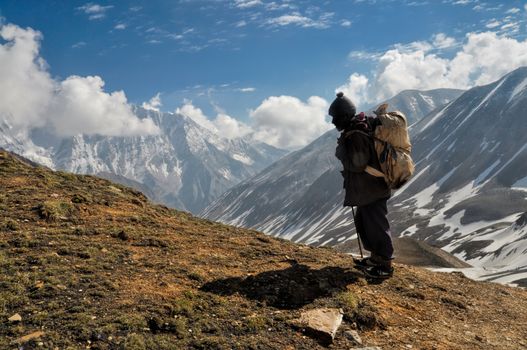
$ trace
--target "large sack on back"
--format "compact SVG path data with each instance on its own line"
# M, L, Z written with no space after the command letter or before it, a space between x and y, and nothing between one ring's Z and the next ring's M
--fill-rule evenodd
M377 126L374 133L375 147L386 183L392 189L397 189L403 186L410 178L414 172L415 167L411 155L411 144L408 132L407 121L403 113L398 111L390 112L386 112L387 105L381 105L376 112L381 124Z

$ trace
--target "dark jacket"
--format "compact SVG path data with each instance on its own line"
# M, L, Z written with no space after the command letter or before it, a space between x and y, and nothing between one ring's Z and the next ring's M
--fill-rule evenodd
M374 146L373 138L367 134L372 133L379 122L377 118L368 117L368 122L370 130L360 130L353 122L349 128L344 129L339 137L335 156L343 163L343 171L345 195L344 206L361 206L370 204L380 199L388 198L392 195L384 179L380 177L376 177L365 172L366 165L368 165L376 169L380 170L380 166Z

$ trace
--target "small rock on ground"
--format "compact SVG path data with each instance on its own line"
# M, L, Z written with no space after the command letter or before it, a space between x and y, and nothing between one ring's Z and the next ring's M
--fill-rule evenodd
M362 340L360 336L357 331L353 330L349 330L345 332L345 334L346 338L351 341L355 344L358 345L362 345Z
M21 318L20 314L17 313L8 318L8 322L9 321L14 323L15 322L21 322L22 320L22 316Z
M341 309L329 308L321 308L306 311L302 313L300 318L294 322L297 326L303 327L327 337L333 340L342 322L343 316L343 312Z
M45 333L41 331L37 331L35 332L34 332L25 336L21 337L17 339L12 342L14 344L18 343L19 344L25 343L29 341L40 337L44 335Z

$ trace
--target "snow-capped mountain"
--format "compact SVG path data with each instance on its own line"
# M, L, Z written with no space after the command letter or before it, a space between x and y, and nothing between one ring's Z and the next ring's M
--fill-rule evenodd
M47 166L82 174L100 174L141 190L148 189L152 199L170 206L197 213L218 196L234 185L258 172L285 154L286 152L263 143L258 143L242 139L226 139L199 125L192 119L180 114L162 113L137 107L134 111L139 118L150 118L161 130L161 134L150 136L120 137L90 136L82 135L59 140L41 130L33 131L33 140L47 148L37 147L47 152L48 160ZM0 146L23 155L42 164L41 159L33 157L26 151L35 145L28 137L27 143L11 141L5 136L0 141ZM0 134L9 135L9 129Z
M505 219L496 227L489 226L489 227L472 232L442 248L462 257L475 267L462 271L470 277L477 279L483 279L495 282L504 283L512 283L524 286L527 285L527 213L519 215L513 215ZM513 220L517 217L517 219L508 226L507 221Z
M316 244L335 244L350 235L341 226L348 227L349 215L342 219L342 225L333 221L342 210L342 179L339 171L340 165L334 156L334 152L338 135L337 130L331 130L304 148L285 157L254 177L229 190L205 210L202 215L208 218L242 226L256 228L274 235L300 242ZM426 92L414 91L404 91L387 102L391 104L392 108L400 110L407 115L412 115L412 119L419 120L423 115L443 105L446 101L461 94L460 90L441 89Z
M405 90L385 102L403 112L407 118L408 125L412 125L438 107L446 105L449 102L459 97L464 91L455 89L436 89L434 90L425 91L411 90ZM377 105L373 105L368 109L372 111L376 109Z
M26 132L13 128L7 121L0 119L0 147L18 154L31 160L51 168L53 164L51 153L45 148L35 145L29 137Z
M390 217L395 235L416 237L440 247L475 266L470 272L471 276L511 283L527 277L527 241L525 223L527 208L527 68L520 68L489 85L473 88L441 108L435 110L412 126L413 157L416 161L416 172L410 183L394 195L390 203ZM337 245L352 239L353 225L350 210L341 207L343 195L339 166L332 158L331 165L309 185L304 186L300 194L282 194L282 197L291 198L294 202L268 209L265 205L252 210L267 215L258 222L242 198L261 197L265 199L270 187L279 179L267 177L263 173L241 185L252 191L262 191L257 196L236 186L221 198L229 198L229 205L216 201L206 212L209 217L215 218L219 211L211 210L223 205L227 208L220 220L264 229L271 234L310 244ZM299 174L310 171L312 165L289 171ZM334 148L336 134L332 136L325 135ZM237 192L241 200L227 196ZM286 165L290 156L277 163ZM273 193L282 193L277 188Z
M393 200L393 214L399 232L433 243L463 259L477 268L477 274L490 279L498 276L501 281L512 282L527 276L522 274L527 267L527 244L525 240L524 217L527 210L527 66L513 71L494 83L469 90L455 101L415 124L412 131L414 144L413 154L417 162L417 171L413 179Z

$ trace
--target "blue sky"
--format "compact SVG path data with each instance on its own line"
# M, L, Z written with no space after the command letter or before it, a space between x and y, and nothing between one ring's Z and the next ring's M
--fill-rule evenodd
M159 93L163 110L170 112L189 103L211 119L222 113L247 124L256 122L250 119L270 96L288 96L296 98L305 104L312 95L331 102L336 88L343 89L363 106L406 88L467 87L489 82L508 69L507 65L496 71L484 63L465 73L456 72L462 64L451 63L460 52L471 52L469 45L488 45L503 48L502 40L513 40L523 56L526 31L526 10L524 1L444 0L337 0L333 1L253 0L220 0L82 1L0 0L0 15L2 23L35 30L42 34L38 56L47 63L46 70L54 80L61 81L71 76L99 76L104 82L104 91L123 91L129 103L141 104ZM438 70L439 80L432 74L425 83L418 65ZM492 34L495 38L469 37L478 33ZM517 60L510 63L510 71L524 62ZM407 74L415 77L414 81L400 81Z

